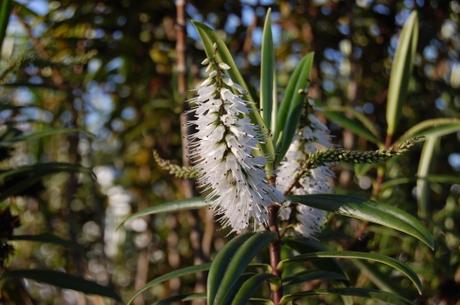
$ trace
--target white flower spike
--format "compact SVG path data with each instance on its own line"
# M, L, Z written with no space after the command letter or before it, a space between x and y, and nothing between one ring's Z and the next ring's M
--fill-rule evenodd
M233 231L240 232L247 230L251 222L256 228L263 224L267 225L268 217L267 207L272 203L283 201L283 196L276 189L267 183L264 168L266 158L255 155L260 136L256 127L251 122L248 116L249 110L243 97L244 91L233 83L227 73L228 65L213 58L204 61L208 78L200 84L197 90L198 96L191 101L195 106L193 110L195 118L191 123L196 127L197 132L191 136L192 150L191 156L200 175L198 182L211 205L217 214L222 215L223 225L232 227Z
M315 117L314 114L308 114L306 126L299 131L289 149L284 160L280 166L277 175L277 188L284 193L292 185L295 173L299 171L301 163L307 158L307 154L316 152L316 151L332 147L328 128ZM332 189L332 185L334 174L329 166L320 166L309 171L309 175L300 179L298 185L292 188L292 193L295 195L330 193ZM298 224L295 227L296 231L308 238L314 237L320 230L326 219L326 212L300 204L298 204L295 213ZM279 217L283 220L288 220L290 216L291 212L290 202L285 202L280 210Z

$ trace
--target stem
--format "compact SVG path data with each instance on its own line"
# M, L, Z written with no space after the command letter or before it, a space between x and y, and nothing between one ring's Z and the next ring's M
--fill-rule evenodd
M272 270L272 274L278 278L282 277L281 276L281 271L278 267L280 260L280 236L277 222L277 218L279 209L279 205L271 204L268 209L269 215L269 219L268 230L275 233L277 236L276 240L269 245L270 264ZM282 297L282 289L280 285L273 285L271 289L272 290L271 295L272 300L275 305L279 305Z

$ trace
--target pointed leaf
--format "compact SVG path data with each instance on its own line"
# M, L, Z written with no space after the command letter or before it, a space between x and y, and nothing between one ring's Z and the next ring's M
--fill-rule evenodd
M379 224L392 228L410 235L420 240L433 250L435 246L434 239L432 235L425 226L418 221L415 217L408 213L393 206L364 199L359 197L333 194L314 194L316 195L293 196L289 196L289 200L307 205L313 207L332 212L345 216L359 219Z
M353 251L324 251L322 252L318 252L303 254L286 259L280 262L279 266L282 270L284 264L295 262L307 260L311 259L334 258L341 258L362 259L381 263L389 266L399 271L407 277L414 285L417 289L420 295L422 292L422 284L416 273L404 264L393 258L376 253L369 253Z
M179 212L177 211L197 209L209 206L209 203L205 202L205 200L199 197L189 199L166 202L149 207L126 217L126 218L122 220L118 226L119 229L123 224L127 222L143 216L159 214L164 213Z
M2 0L1 4L0 5L0 51L1 53L4 38L6 33L7 28L12 6L13 1L11 0Z
M396 294L391 293L372 289L358 288L333 288L326 290L319 290L303 292L295 293L284 296L281 301L281 304L287 304L291 301L307 297L326 295L333 295L362 297L374 299L379 300L383 302L388 304L399 305L413 305L412 302Z
M156 302L152 303L152 305L165 305L173 303L189 301L193 300L206 299L206 295L203 293L183 293L185 294L174 295Z
M282 282L283 282L283 286L287 286L301 283L306 282L313 280L329 280L344 281L348 281L347 277L342 274L334 272L318 270L306 270L308 271L303 271L295 274L291 276L285 277Z
M378 145L380 144L379 135L378 131L373 125L363 114L358 112L350 107L332 107L326 108L323 112L326 117L333 122L342 127L352 132L361 137ZM352 118L348 118L349 114Z
M387 124L387 135L393 135L397 127L403 103L405 100L407 94L409 82L412 71L412 67L416 52L418 36L418 23L417 14L414 10L410 15L405 24L401 33L396 51L395 57L392 65L388 91L386 116Z
M273 232L257 232L245 241L239 248L229 263L218 289L215 297L214 304L221 305L227 304L231 299L237 288L235 285L239 277L244 271L252 260L263 248L267 247L269 243L275 240L276 236Z
M306 91L313 65L314 53L309 53L304 57L299 65L293 75L289 81L284 98L280 106L280 110L278 114L277 131L275 131L276 147L276 164L282 160L291 143L296 132L306 97L305 91Z
M55 235L51 234L48 234L44 233L46 234L28 235L14 235L8 240L15 241L28 241L32 242L49 243L58 245L70 248L74 248L79 250L83 250L82 247L75 242L68 240L63 239Z
M247 239L253 235L251 232L246 234L240 235L234 238L223 247L218 253L214 259L210 268L207 281L207 297L209 305L213 305L219 286L226 271L228 264L231 260L236 252Z
M191 274L209 270L210 266L210 263L206 263L199 265L191 266L172 271L156 278L147 283L145 286L135 292L134 294L127 303L127 305L132 304L135 299L140 295L152 288L162 283L171 279L180 277Z
M431 136L435 136L440 137L452 133L460 131L460 119L452 118L440 118L438 119L432 119L421 122L412 127L408 130L400 137L396 143L398 144L408 139L416 137L423 137L427 138Z
M86 294L93 294L108 297L121 302L120 296L112 288L100 285L95 282L91 281L62 272L49 270L31 269L33 270L9 270L2 274L1 278L6 280L16 278L25 278L36 281L67 289L70 289L82 292Z
M272 127L273 132L272 121L274 115L276 119L276 87L275 64L275 57L272 34L271 9L268 9L265 20L262 37L261 56L260 88L260 107L265 124L268 127ZM275 119L273 123L276 123Z
M426 141L423 146L421 154L417 172L417 176L422 177L428 176L429 174L433 158L435 151L439 144L439 137L434 136L430 136ZM422 217L426 217L429 209L429 198L430 192L429 181L425 179L417 179L416 195L419 209L419 215Z
M265 282L275 278L272 274L260 273L262 274L257 274L253 276L243 283L236 294L231 304L234 305L246 305L249 300L258 290L261 285Z

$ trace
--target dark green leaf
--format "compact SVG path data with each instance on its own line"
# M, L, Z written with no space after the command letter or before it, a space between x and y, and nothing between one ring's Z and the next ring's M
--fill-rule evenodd
M214 259L210 268L207 281L207 297L209 305L213 305L215 300L216 294L226 271L228 264L231 260L235 253L248 238L252 236L252 233L247 233L236 237L226 244L218 253Z
M424 225L419 222L417 218L406 212L388 204L380 203L353 196L330 194L315 194L317 195L294 196L290 196L289 200L307 205L313 207L332 212L345 216L351 217L371 222L386 226L408 234L420 240L433 250L435 246L434 239L432 235Z
M324 251L322 252L318 252L303 254L286 259L280 262L279 266L282 270L284 264L312 259L333 258L342 258L361 259L378 262L389 266L399 271L407 277L414 285L417 289L421 295L422 289L422 284L420 280L416 274L408 267L404 264L393 258L379 254L375 253L369 253L353 251Z
M305 282L313 280L329 280L346 281L349 279L342 274L334 272L318 270L308 271L303 271L295 274L291 276L286 277L282 280L283 286L287 286L291 285Z
M244 271L255 256L260 253L260 251L276 238L275 234L271 232L257 232L249 238L242 244L228 264L228 266L217 291L214 304L221 305L227 304L231 299L237 289L236 284L240 276Z
M318 290L312 291L302 292L286 295L282 299L281 304L287 304L291 301L307 297L315 296L328 295L338 295L345 296L343 295L352 296L370 298L379 300L389 304L398 305L412 305L412 302L398 295L388 292L381 291L372 289L356 288L332 288L327 290Z
M306 97L306 91L310 75L313 65L314 53L308 53L302 60L289 80L284 99L281 104L277 119L277 130L275 130L276 156L276 163L280 162L283 158L291 143L297 129Z
M5 36L11 11L11 9L13 1L11 0L2 0L1 4L0 5L0 51L1 53L4 38Z
M262 274L257 274L253 276L243 283L234 297L231 305L246 305L249 300L257 291L262 284L267 281L274 278L273 274L260 273Z
M135 292L134 294L127 303L127 305L132 304L135 299L146 291L162 283L171 279L181 277L187 275L196 273L209 270L210 266L210 262L205 264L191 266L176 270L165 274L154 279L149 282L143 287Z
M86 294L93 294L108 297L121 302L120 296L112 288L100 285L94 282L62 272L58 271L34 269L35 270L9 270L2 274L2 278L6 280L14 278L25 278L36 281L67 289L70 289L82 292Z

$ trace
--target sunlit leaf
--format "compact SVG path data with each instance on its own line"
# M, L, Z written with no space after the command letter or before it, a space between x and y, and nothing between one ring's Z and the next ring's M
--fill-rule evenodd
M188 210L197 209L210 205L204 199L199 197L189 199L166 202L149 207L128 216L121 221L118 227L122 226L125 222L131 221L137 218L149 215L154 215L164 213L169 213L176 212L184 210Z
M387 119L387 134L391 136L395 133L401 112L402 106L406 98L408 89L409 82L411 75L413 63L415 57L418 38L418 23L417 14L415 11L411 13L404 26L401 33L392 66L389 84L387 102L386 121Z
M422 177L428 176L429 174L433 158L435 151L439 144L439 137L434 136L430 136L426 141L423 146L421 154L417 172L417 176ZM430 192L429 181L425 179L417 179L416 195L419 209L419 214L423 217L427 216L429 208Z
M261 56L260 88L260 107L264 121L267 127L271 127L272 132L275 128L277 107L276 100L276 89L275 56L273 42L271 16L271 9L269 9L266 14L262 37Z
M398 139L397 143L401 143L406 140L411 138L424 136L426 140L429 137L440 137L451 133L460 132L460 119L452 118L440 118L438 119L432 119L421 122L412 127L408 130Z
M408 234L418 239L432 249L434 249L434 238L424 225L419 222L415 217L408 213L393 206L386 204L369 200L354 196L331 194L314 194L316 195L290 196L289 200L338 214L371 222L386 226Z

